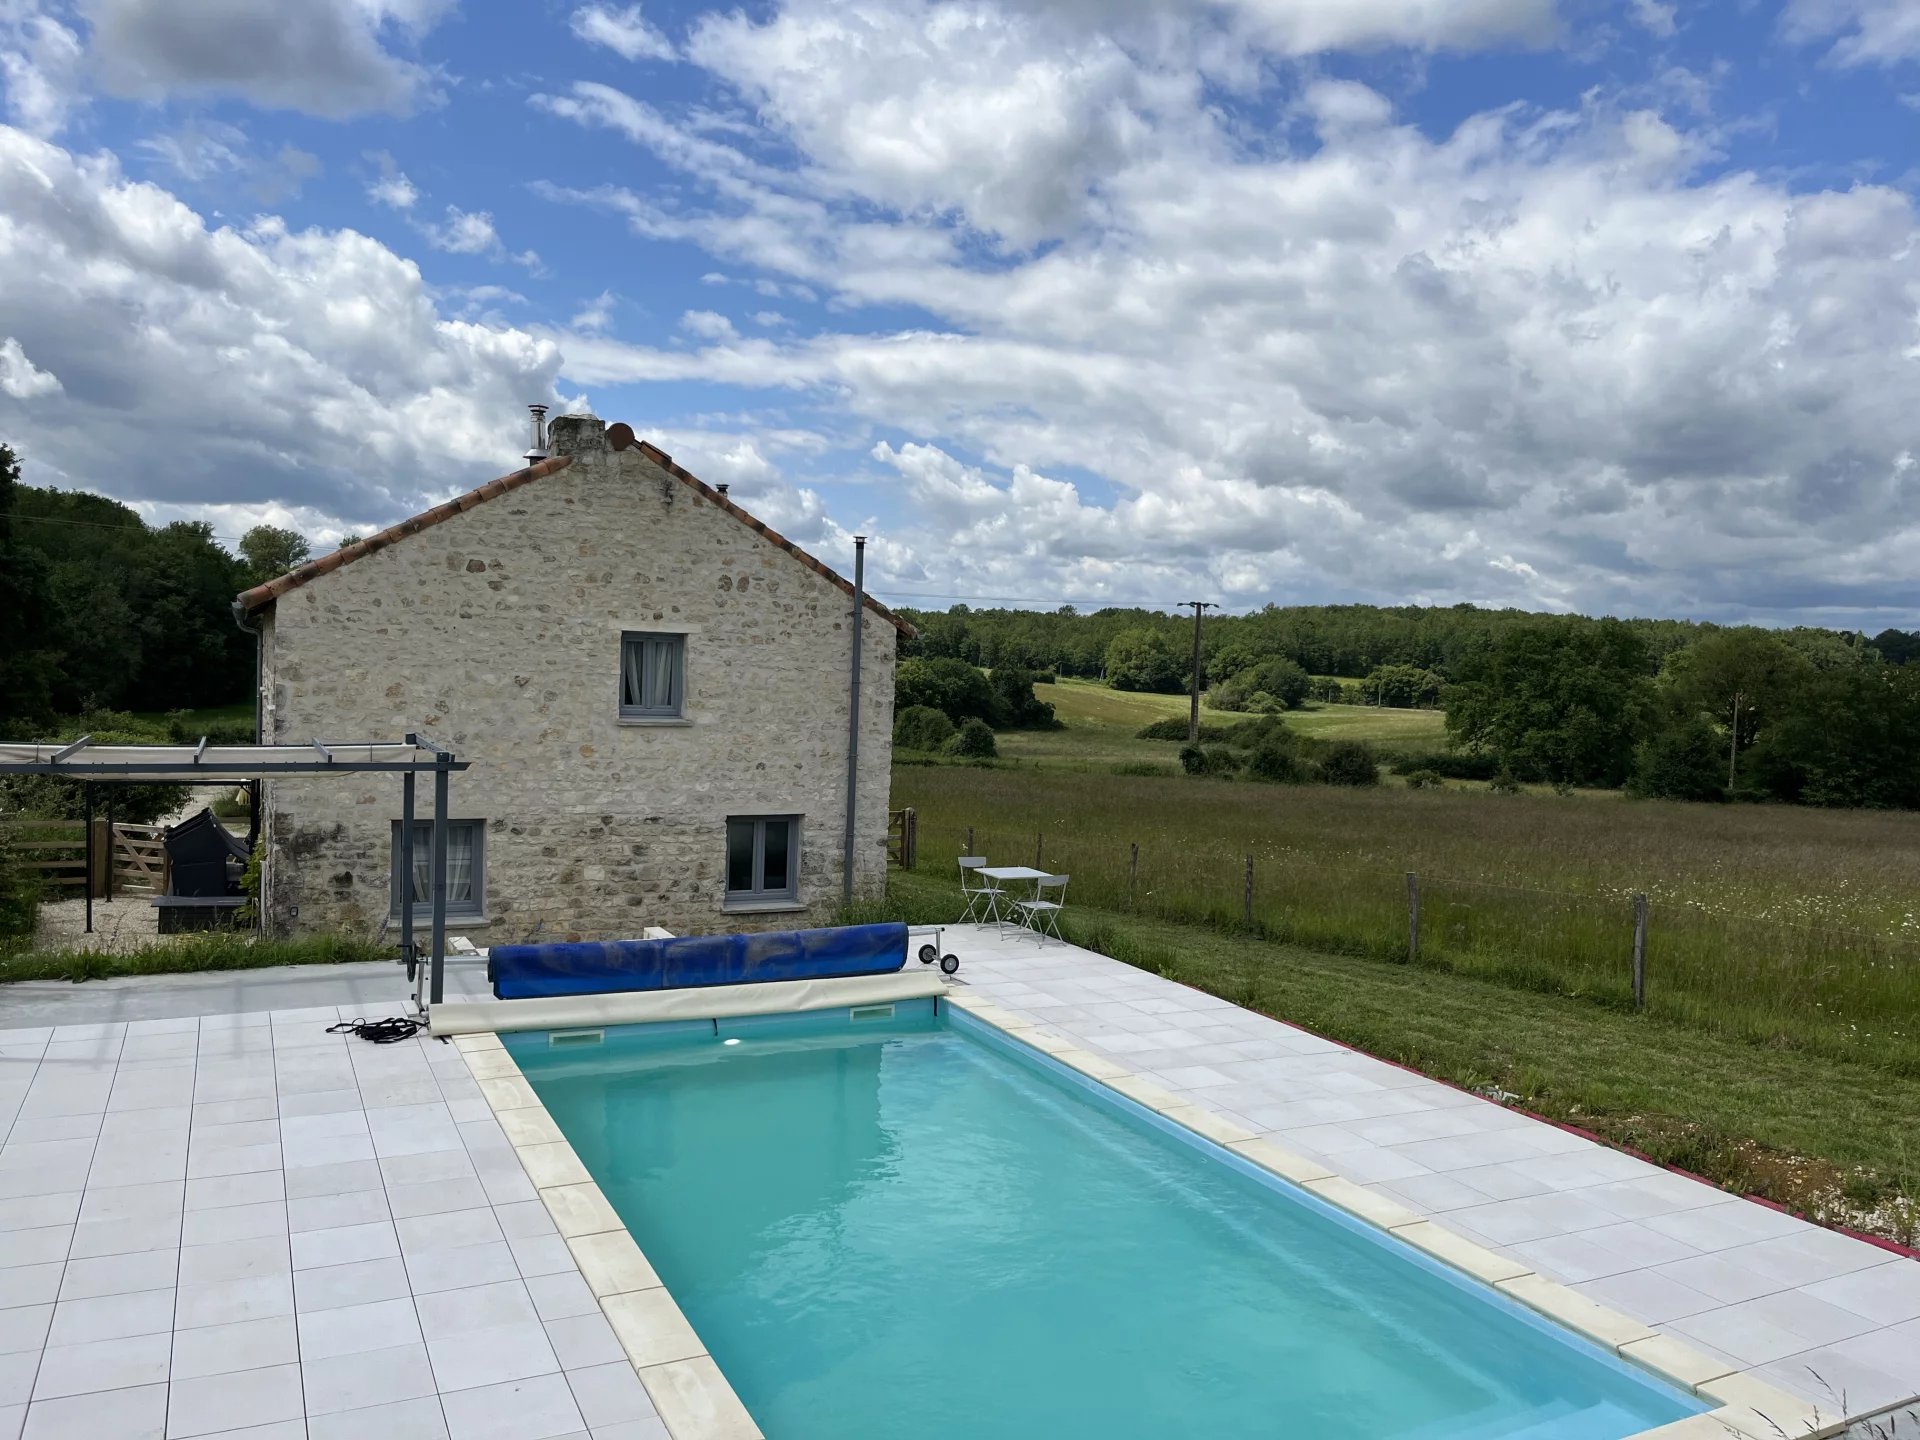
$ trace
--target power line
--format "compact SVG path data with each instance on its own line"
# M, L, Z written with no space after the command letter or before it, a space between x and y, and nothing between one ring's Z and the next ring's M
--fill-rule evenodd
M139 525L130 526L14 513L6 517L9 522L60 525L78 528L89 528L133 535L152 535L156 529L164 529L165 525L151 526L142 521ZM210 531L211 538L238 543L240 537ZM190 521L170 521L165 524L182 523L202 523Z
M905 590L882 585L870 586L874 592L886 595L1003 604L1064 605L1090 605L1105 608L1121 608L1163 611L1178 609L1185 603L1104 597L1022 597L975 595Z

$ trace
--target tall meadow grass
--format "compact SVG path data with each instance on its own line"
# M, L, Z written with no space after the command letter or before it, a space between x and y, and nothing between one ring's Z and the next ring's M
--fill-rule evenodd
M920 871L948 868L967 843L998 864L1035 864L1072 877L1069 903L1252 932L1315 949L1406 962L1409 948L1408 870L1418 874L1421 910L1418 963L1623 1009L1632 1008L1632 894L1648 894L1647 1011L1746 1039L1920 1075L1920 927L1913 918L1920 867L1920 816L1395 789L1364 792L1170 778L915 768L896 772L893 804L919 810ZM1247 857L1254 867L1251 919L1246 904Z

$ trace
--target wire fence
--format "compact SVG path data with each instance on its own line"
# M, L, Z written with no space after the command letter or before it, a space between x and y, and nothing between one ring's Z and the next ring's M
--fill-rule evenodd
M1114 834L1018 832L1010 828L946 825L916 815L920 874L940 872L961 853L1071 876L1070 904L1164 921L1202 924L1317 950L1410 963L1588 1001L1910 1074L1920 1074L1920 944L1839 926L1810 925L1727 914L1683 902L1651 903L1646 895L1563 892L1434 874L1316 863L1278 852L1231 855L1217 849L1148 847Z

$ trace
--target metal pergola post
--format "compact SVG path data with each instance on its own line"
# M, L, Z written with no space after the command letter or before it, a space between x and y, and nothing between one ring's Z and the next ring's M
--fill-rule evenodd
M443 998L447 890L446 851L450 772L448 766L451 756L443 752L439 756L435 776L435 813L432 840L433 895L431 953L430 1004L440 1004Z
M85 852L83 885L85 897L85 933L92 934L94 929L93 903L94 899L94 878L96 865L94 831L94 787L90 782L83 785L84 799Z
M401 953L410 982L416 979L416 950L413 931L413 861L415 814L415 775L410 771L403 776L400 858L399 902L401 925Z

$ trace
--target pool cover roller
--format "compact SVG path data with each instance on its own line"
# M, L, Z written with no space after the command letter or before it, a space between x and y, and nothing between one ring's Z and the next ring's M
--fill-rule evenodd
M490 952L489 973L496 999L505 1000L663 990L888 974L902 970L909 950L907 925L890 923L806 930L624 941L495 946Z

